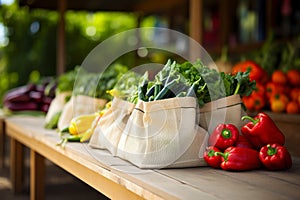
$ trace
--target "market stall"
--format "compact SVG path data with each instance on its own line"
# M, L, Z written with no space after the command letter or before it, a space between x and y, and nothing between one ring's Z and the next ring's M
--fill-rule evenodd
M197 47L190 44L186 63L170 59L159 68L145 67L144 71L130 70L125 66L114 64L105 72L84 71L91 62L83 61L83 68L77 68L68 73L64 73L64 14L67 9L79 10L140 12L144 15L169 10L168 15L172 17L172 9L182 6L188 14L189 34L193 40L207 46L209 53L219 53L229 38L233 27L229 22L232 16L232 9L227 4L214 1L210 3L196 0L185 1L181 0L160 2L156 1L113 1L106 3L100 1L90 1L82 3L78 1L20 1L20 5L35 8L58 9L60 13L60 24L58 32L57 70L58 78L44 86L42 92L38 86L27 85L7 93L4 99L4 108L11 112L9 116L1 117L1 143L6 133L10 138L11 180L14 192L18 193L22 191L23 163L23 150L24 146L30 149L30 199L44 199L45 158L49 160L102 193L112 199L251 199L255 198L296 199L300 196L299 189L300 162L299 135L294 131L299 129L300 111L300 70L285 68L281 70L261 65L271 56L273 45L263 46L260 41L238 44L232 42L228 52L235 55L253 48L259 48L255 58L237 62L225 70L218 63L214 64L206 51L195 51ZM218 27L225 30L215 35L211 32L207 33L201 24L204 19L204 6L213 7L219 5L224 22ZM16 115L24 104L32 106L26 110L42 111L44 115L36 117ZM288 57L283 64L295 64L296 49L282 51L280 58ZM265 1L265 9L269 16L274 5L269 1ZM271 29L272 23L267 15L264 31ZM244 6L235 1L234 5Z
M149 79L147 70L143 75L128 71L108 92L112 97L111 101L103 101L101 105L87 102L89 90L76 90L87 86L91 87L91 82L82 81L80 86L75 88L68 103L74 103L69 107L64 104L57 120L56 112L52 113L52 127L45 123L45 117L12 116L5 119L5 132L11 139L11 181L15 192L20 192L22 188L23 167L23 146L30 148L31 172L30 181L31 199L44 199L44 179L45 157L110 198L181 199L191 199L201 197L210 199L241 198L272 196L285 199L288 193L290 199L299 195L298 170L299 160L289 146L288 137L281 131L268 114L259 113L254 119L242 109L242 98L255 89L255 82L249 78L249 71L226 74L209 68L199 61L195 62L176 63L169 60L153 79ZM227 193L213 189L216 183L228 192L238 184L241 192ZM82 80L93 80L94 74L82 73ZM279 189L274 194L273 187L274 181ZM98 84L102 85L107 79L100 80ZM63 126L59 126L59 121L64 121ZM65 111L74 115L63 115ZM220 92L220 88L224 88L224 94ZM58 104L53 100L50 105ZM78 97L86 99L81 102Z

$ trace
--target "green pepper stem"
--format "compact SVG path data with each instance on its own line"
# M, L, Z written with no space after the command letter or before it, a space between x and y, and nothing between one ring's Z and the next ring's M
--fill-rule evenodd
M215 151L212 149L208 151L207 155L210 157L216 156L215 155L216 151Z
M228 160L229 152L221 153L223 152L215 152L215 156L218 156L219 155L223 157L226 162Z
M254 125L260 121L259 119L255 119L247 115L245 116L244 116L240 119L244 120L247 119L251 121Z
M277 153L277 149L273 147L272 148L270 144L268 144L267 147L268 148L267 153L269 156L275 155Z
M226 139L227 139L231 138L232 135L230 130L226 129L223 129L221 133L222 137Z

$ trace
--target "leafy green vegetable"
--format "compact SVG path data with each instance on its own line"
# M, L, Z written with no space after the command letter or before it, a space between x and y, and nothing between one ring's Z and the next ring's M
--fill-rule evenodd
M136 76L136 74L131 75L134 81L129 81L127 76L123 81L122 84L116 86L112 92L113 96L117 96L128 100L132 102L136 103L138 99L145 101L153 101L161 99L171 98L175 97L194 96L198 99L199 106L201 107L206 103L228 96L238 94L242 96L249 96L255 88L255 82L251 82L249 78L250 71L240 72L235 75L227 74L223 72L219 72L214 69L211 69L206 66L199 60L194 63L186 62L182 64L179 64L174 61L168 60L164 67L156 74L153 81L149 81L147 72L142 76ZM132 96L132 99L127 97Z
M106 69L104 72L100 73L92 73L86 72L83 68L80 72L77 77L73 91L74 96L75 95L84 95L93 97L97 98L101 98L109 100L111 100L111 95L107 94L107 90L111 90L114 87L121 75L125 73L128 69L127 67L119 64L114 64Z
M112 90L109 90L106 92L112 96L120 98L126 100L130 102L137 102L138 96L138 88L141 77L140 75L132 71L128 71L128 72L120 76L119 81L117 82Z
M234 84L236 84L235 86L235 90L233 94L240 94L242 96L249 96L256 87L256 82L254 81L251 82L249 78L250 70L247 70L247 71L243 73L244 72L239 72L235 75L233 81L234 79Z
M68 91L72 91L73 89L74 84L76 77L77 74L79 70L79 66L76 66L74 69L58 77L58 82L56 91L61 92Z

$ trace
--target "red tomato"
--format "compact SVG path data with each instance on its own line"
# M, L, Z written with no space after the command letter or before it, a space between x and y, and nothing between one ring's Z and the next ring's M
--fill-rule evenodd
M256 82L260 82L265 83L267 80L267 74L263 68L258 65L258 64L253 61L249 60L245 61L243 61L233 66L232 70L232 74L235 74L240 71L243 72L247 71L247 69L250 69L250 74L249 76L251 81L255 80Z

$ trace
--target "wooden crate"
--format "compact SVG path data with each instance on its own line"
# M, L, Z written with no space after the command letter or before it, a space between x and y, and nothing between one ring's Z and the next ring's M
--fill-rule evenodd
M286 138L286 142L285 145L293 156L300 156L300 115L298 114L287 114L283 113L265 112L267 114L271 117L279 128L284 134Z

